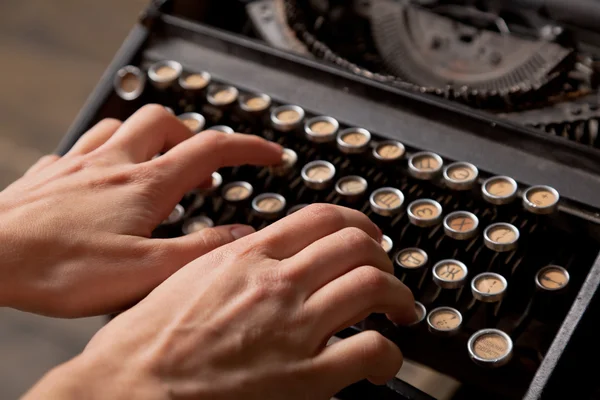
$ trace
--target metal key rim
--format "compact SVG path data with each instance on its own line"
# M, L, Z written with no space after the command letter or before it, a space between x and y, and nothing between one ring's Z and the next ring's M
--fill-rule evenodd
M478 230L479 221L477 217L472 213L467 211L454 211L446 216L443 221L444 229L446 235L452 238L459 240L465 240L473 238L477 234ZM470 219L474 222L474 227L467 231L458 231L451 227L449 221L462 217Z
M382 187L372 192L369 198L369 202L372 210L376 213L383 216L391 216L399 213L401 210L404 203L404 194L398 189L391 187ZM391 192L395 194L400 200L400 204L393 208L384 208L380 206L376 203L375 198L378 194L384 192Z
M444 306L435 308L428 313L427 318L428 327L429 331L435 334L443 336L449 336L454 334L458 332L461 328L463 320L462 314L457 309L450 307ZM449 312L455 314L459 318L459 322L457 326L451 329L440 329L434 325L431 321L431 317L436 314L444 311Z
M547 292L557 292L561 291L567 287L570 280L570 275L568 271L563 267L558 265L550 264L540 269L536 274L535 279L536 287L540 290ZM561 273L565 276L566 280L565 284L563 286L556 288L549 288L543 285L540 280L540 276L545 272L552 269L561 271Z
M279 106L272 110L270 117L271 122L276 129L280 131L285 132L290 131L296 128L302 121L304 119L305 113L304 109L296 105L283 105ZM286 111L292 111L296 112L299 116L298 120L291 123L284 121L280 120L276 115Z
M468 269L465 264L457 260L453 259L445 259L438 262L433 266L432 271L433 279L436 284L443 289L457 289L464 286L466 280L468 276ZM452 280L446 279L441 277L437 272L438 267L442 266L445 264L452 264L457 266L463 270L463 277L458 280Z
M210 85L212 78L211 74L205 71L202 71L198 73L193 72L182 73L178 80L179 85L185 90L200 91L204 89ZM199 75L205 80L205 84L200 87L195 87L186 83L186 79L193 75Z
M528 211L533 213L542 215L546 214L550 214L556 211L560 198L558 191L552 187L545 185L537 185L528 188L523 194L522 198L523 202L523 207ZM528 195L532 192L541 190L546 191L551 193L555 197L555 201L551 204L547 206L539 206L529 200Z
M335 176L336 170L334 166L330 162L322 160L316 160L305 164L301 171L301 176L306 185L311 188L316 189L322 189L326 187L330 184L332 180ZM308 176L308 171L317 166L322 166L327 168L330 172L329 176L325 179L322 180L318 179L314 179Z
M315 143L324 143L329 142L335 140L339 127L339 122L335 119L331 117L327 116L317 116L309 119L305 122L304 129L305 134L307 139ZM312 130L311 126L319 122L326 122L332 125L334 128L333 132L326 134L318 134Z
M484 199L490 203L496 205L502 205L507 204L511 202L516 198L517 194L518 186L516 182L513 178L506 176L498 175L500 176L494 176L489 178L483 182L481 188ZM489 193L487 186L491 183L495 181L499 181L504 180L511 184L513 189L511 193L505 196L499 196Z
M394 260L397 266L398 266L404 270L409 271L414 271L421 270L426 267L428 261L428 254L423 250L419 248L415 247L408 247L410 248L405 248L399 251L396 255ZM423 257L423 261L420 266L412 267L406 266L401 260L401 255L402 255L408 252L415 252L421 254Z
M438 154L431 152L425 151L414 153L409 159L408 164L409 172L412 177L423 180L428 180L432 179L438 175L443 168L443 160ZM431 170L422 170L414 165L415 160L424 157L430 157L436 160L439 166Z
M520 233L518 229L513 225L509 223L500 222L489 225L485 228L483 236L484 236L484 244L490 249L499 252L510 251L515 249L518 245L518 241L520 237ZM491 231L499 227L503 227L510 230L515 234L515 238L512 242L504 243L497 242L491 239L490 234Z
M183 70L182 66L179 62L172 60L162 60L154 63L149 67L148 72L148 76L153 84L160 88L164 88L166 84L167 86L179 79ZM167 67L171 68L176 71L176 75L172 78L164 78L160 76L157 72L161 67Z
M383 141L378 143L373 149L373 156L377 159L381 161L388 162L392 162L403 158L406 152L405 147L401 142L393 140ZM397 157L391 158L386 158L380 155L377 150L384 146L394 146L400 149L400 153Z
M274 216L278 215L283 212L286 206L286 199L282 195L275 193L262 193L254 198L251 204L253 210L261 215L268 216ZM266 211L260 209L258 203L263 200L268 198L274 198L278 200L280 205L278 209L274 210Z
M492 328L482 329L474 333L469 339L467 345L470 358L479 365L489 367L499 367L508 363L512 357L513 343L509 335L500 330ZM502 337L506 341L507 345L506 355L490 359L482 358L475 353L474 346L477 339L484 335L488 335L491 334L496 334Z
M243 202L247 200L252 196L253 192L253 188L251 184L247 182L243 181L236 181L227 184L223 187L222 192L222 196L224 200L228 202L235 203ZM233 187L237 187L235 186L239 186L243 187L248 190L248 194L245 198L241 199L228 199L226 196L227 191Z
M479 172L476 166L470 163L461 161L452 163L444 168L443 173L444 180L448 188L455 190L466 190L471 189L476 182L478 178ZM454 179L449 176L449 171L458 167L463 167L471 170L474 174L474 176L466 180L458 180Z
M367 130L363 128L351 127L352 128L347 128L339 132L336 139L338 148L345 154L355 154L360 153L367 149L371 140L371 133ZM358 133L366 137L367 139L364 144L358 145L353 145L345 142L342 138L352 133Z
M478 300L483 302L490 303L496 302L502 299L506 293L507 287L507 282L505 278L501 275L496 273L490 272L484 272L475 276L471 281L471 290L474 298ZM477 282L486 277L492 277L502 282L503 288L502 290L496 293L492 294L488 294L480 291L476 286Z
M430 227L438 224L442 219L442 207L437 201L429 199L417 199L412 202L408 205L407 209L409 220L413 225L420 227ZM437 211L437 215L431 218L425 218L415 215L412 210L414 207L421 204L428 204L433 206Z
M145 88L146 81L146 77L141 70L137 67L132 65L128 65L118 70L116 74L113 82L115 90L119 97L125 100L130 101L137 99L143 92ZM129 74L134 75L139 81L139 85L134 91L130 92L125 91L121 86L124 77Z
M350 176L345 176L341 178L336 182L335 187L336 192L341 196L348 198L357 197L362 195L366 192L368 188L368 184L366 180L360 176L356 175L348 175ZM341 186L344 183L348 181L353 181L351 180L358 181L363 185L363 189L357 193L349 193L344 191Z
M259 113L264 111L268 109L271 105L271 97L266 94L262 93L247 93L239 96L238 101L240 109L246 112L253 113ZM260 98L265 101L265 105L263 108L257 109L250 107L246 104L248 100L253 98Z
M195 129L191 131L195 133L200 133L204 128L206 121L203 115L200 114L196 112L189 112L181 114L176 117L183 123L184 120L192 119L198 122L198 127Z
M233 86L229 85L217 84L212 84L208 90L208 94L206 98L208 102L212 105L217 107L221 107L228 106L232 104L237 100L239 96L239 92L237 88ZM219 101L214 97L216 93L227 90L225 91L231 91L234 95L231 101L223 102Z

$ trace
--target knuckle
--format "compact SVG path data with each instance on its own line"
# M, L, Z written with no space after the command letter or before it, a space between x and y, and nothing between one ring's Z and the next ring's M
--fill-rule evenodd
M346 226L346 220L342 210L340 207L330 204L319 203L317 204L312 204L299 211L307 214L307 218L319 220L321 224L330 226L338 230Z
M388 278L386 275L386 273L373 266L364 266L357 268L356 272L357 278L357 284L361 287L363 291L367 292L370 296L379 294L384 292L387 287L388 283Z
M227 134L223 132L212 130L208 130L200 133L202 139L201 142L212 150L215 151L219 151L225 148L226 143L228 138Z
M117 127L123 124L122 123L121 121L115 118L104 118L96 125L103 128L113 127Z
M173 117L166 109L165 107L159 104L151 103L153 104L148 104L141 107L138 112L141 116L154 119L164 119L162 118L172 119Z
M201 245L206 249L212 249L217 248L228 241L222 232L217 229L213 228L203 229L200 233L199 240L201 241Z
M372 238L364 231L359 228L355 227L349 227L343 229L340 233L344 242L350 248L360 251L370 250L373 246L374 242Z
M379 359L383 355L389 354L391 348L389 340L387 339L377 331L364 331L363 353L363 357L367 360L375 358Z

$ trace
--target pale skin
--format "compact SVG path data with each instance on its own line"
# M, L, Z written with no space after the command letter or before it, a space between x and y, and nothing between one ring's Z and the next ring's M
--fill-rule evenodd
M208 183L212 172L222 167L249 164L272 166L281 161L282 147L254 136L205 132L195 135L159 105L146 106L126 121L104 120L93 128L64 157L48 156L40 160L24 176L0 194L0 208L3 224L3 264L0 270L0 305L47 315L73 317L123 311L96 334L81 354L47 373L23 398L28 399L268 399L327 399L347 385L365 378L381 385L396 374L402 363L402 354L397 346L374 331L365 332L325 347L326 341L335 333L374 312L385 313L395 324L408 324L416 319L412 294L393 274L392 264L379 243L381 232L365 215L351 209L321 204L309 206L257 232L245 225L215 227L177 239L151 239L151 232L170 212L185 192Z

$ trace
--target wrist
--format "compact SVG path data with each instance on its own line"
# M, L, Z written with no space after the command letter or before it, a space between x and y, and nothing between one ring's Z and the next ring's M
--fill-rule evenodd
M161 385L149 375L130 365L126 360L113 360L100 357L89 356L85 353L49 371L25 396L22 400L53 399L67 400L84 398L91 400L111 398L115 400L126 399L163 400L167 399L163 392Z

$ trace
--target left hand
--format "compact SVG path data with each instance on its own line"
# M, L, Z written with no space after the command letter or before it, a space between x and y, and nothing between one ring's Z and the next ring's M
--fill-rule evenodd
M185 193L210 179L211 173L222 167L246 164L271 165L281 162L282 148L256 136L205 131L195 135L160 105L150 105L142 108L126 121L104 120L87 132L64 157L46 156L30 169L24 176L0 193L0 216L3 227L0 234L0 306L7 306L47 315L69 317L102 314L119 311L134 304L181 267L213 249L254 231L251 227L240 225L219 227L174 239L150 239L151 233L170 213ZM162 152L163 156L153 159L154 155Z

